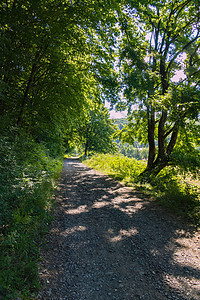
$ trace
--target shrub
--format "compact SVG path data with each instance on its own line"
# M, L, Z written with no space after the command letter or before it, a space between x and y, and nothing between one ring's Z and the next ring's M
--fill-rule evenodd
M187 218L191 221L196 225L200 225L200 207L199 184L199 179L195 172L195 179L192 173L186 172L182 169L169 167L161 171L159 175L151 182L153 190L152 191L157 199L158 199L160 203L174 211L179 215Z
M46 231L51 218L50 212L53 202L52 196L55 186L55 180L58 179L62 164L62 159L58 158L56 159L49 156L48 151L44 145L36 143L25 135L20 135L16 137L11 134L0 136L0 203L1 207L0 214L0 297L7 299L24 298L39 287L37 267L37 263L39 252L39 247L42 237Z

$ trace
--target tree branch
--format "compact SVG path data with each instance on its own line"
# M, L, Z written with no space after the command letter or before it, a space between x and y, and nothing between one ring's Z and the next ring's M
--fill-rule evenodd
M193 19L192 19L187 23L186 23L184 27L180 27L182 28L176 33L178 34L174 35L171 41L173 43L180 34L180 33L184 32L185 29L191 24L193 24L193 22L196 17L195 15ZM198 14L197 15L198 17Z
M170 141L166 149L167 156L168 155L170 155L176 143L176 142L178 135L179 129L177 124L175 123L172 134Z
M180 54L185 50L194 42L198 39L200 35L199 34L199 29L196 36L196 37L191 40L184 46L183 47L180 51L178 51L170 61L167 68L166 72L168 73L170 69L172 64L179 54Z
M165 133L164 138L166 139L173 131L175 129L176 123L175 123L173 127Z

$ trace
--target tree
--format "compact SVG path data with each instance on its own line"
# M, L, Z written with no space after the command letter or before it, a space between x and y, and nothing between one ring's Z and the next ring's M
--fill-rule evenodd
M116 128L114 124L114 121L109 118L109 113L107 108L106 108L102 104L98 105L91 105L90 109L85 111L85 115L82 115L82 119L78 121L74 119L71 125L71 128L69 128L68 137L71 137L67 141L72 147L76 147L83 150L85 155L88 155L89 152L105 153L112 152L116 152L116 145L113 139L113 135Z
M139 141L148 142L149 147L148 162L147 167L142 175L148 177L155 176L166 166L173 163L173 154L176 148L177 142L180 138L180 132L187 134L188 127L197 120L200 109L200 94L199 83L200 61L200 44L199 40L200 34L200 14L199 1L191 0L186 0L182 1L176 0L171 1L165 0L163 1L154 1L150 3L136 5L131 1L124 12L123 21L120 17L122 32L120 59L121 82L125 99L118 105L123 107L124 101L129 108L129 125L124 130L124 135L131 139L130 134L135 135ZM183 70L185 74L185 78L176 82L173 81L173 76L179 70Z
M13 126L17 132L22 130L33 137L38 142L44 142L49 145L55 144L55 149L65 137L66 131L67 121L81 114L91 101L96 102L101 101L104 83L102 79L113 71L110 55L115 33L109 31L116 19L114 12L118 5L116 1L76 1L65 0L56 2L49 0L36 1L20 0L1 1L0 8L1 15L0 24L1 28L0 37L1 42L0 51L0 85L1 89L0 100L1 131Z

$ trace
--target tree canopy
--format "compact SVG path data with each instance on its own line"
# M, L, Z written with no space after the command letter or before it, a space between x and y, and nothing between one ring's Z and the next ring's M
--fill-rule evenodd
M84 152L85 156L92 152L95 153L95 152L102 153L115 152L116 148L116 145L113 139L113 135L116 128L114 124L114 121L109 118L109 114L108 109L101 105L90 107L90 109L85 112L87 114L80 120L74 120L71 125L70 132L68 132L68 142L71 147L77 147L79 150L79 152Z
M102 90L106 80L102 79L114 72L111 57L112 48L117 31L108 29L114 26L116 18L114 12L118 5L116 1L71 1L67 0L57 2L49 0L39 1L18 1L13 0L1 2L0 7L1 14L0 25L1 29L0 36L1 41L0 52L1 59L0 66L0 85L1 89L0 102L1 127L2 131L8 128L15 127L16 131L23 130L39 142L45 142L51 146L55 143L59 145L63 140L69 120L78 115L83 116L83 110L90 106L90 102L100 102L103 96Z
M155 175L165 166L173 162L173 153L175 152L177 143L184 135L188 135L192 125L198 119L200 107L200 90L199 86L200 58L200 24L199 20L200 16L199 1L192 0L178 1L177 0L171 1L155 1L136 5L131 0L124 11L123 22L121 22L122 34L120 42L119 58L119 67L121 75L121 87L123 91L124 98L118 105L122 107L128 107L130 113L128 126L121 135L126 137L130 140L136 137L142 142L148 142L149 148L148 163L147 168L144 173ZM185 77L174 82L174 75L180 70L184 71ZM159 145L156 147L156 140Z

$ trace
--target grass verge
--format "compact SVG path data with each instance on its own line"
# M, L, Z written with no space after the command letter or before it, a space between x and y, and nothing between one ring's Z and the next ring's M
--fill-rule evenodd
M46 147L36 143L32 140L24 136L12 137L14 136L0 136L0 203L1 207L0 214L0 299L30 299L30 295L33 295L39 288L39 279L37 265L38 265L39 251L43 237L48 229L48 225L51 220L51 209L54 201L53 196L56 182L62 167L62 159L49 157Z
M128 158L122 155L100 154L93 156L89 159L82 161L88 166L109 175L117 180L121 181L125 184L140 190L148 196L157 200L161 204L174 212L178 215L186 219L193 224L198 227L200 226L200 179L197 175L195 179L192 173L188 173L178 168L167 167L159 173L150 184L142 184L138 183L138 175L146 168L146 162L137 160L132 158Z

